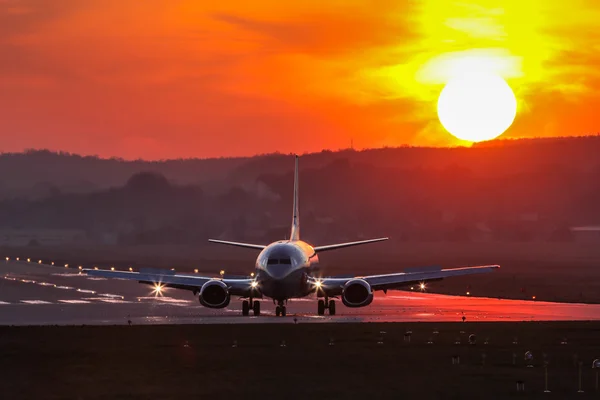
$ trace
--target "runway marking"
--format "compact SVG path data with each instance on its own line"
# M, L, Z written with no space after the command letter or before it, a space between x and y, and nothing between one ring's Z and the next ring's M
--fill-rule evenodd
M107 303L122 304L128 304L132 302L118 299L107 298L99 297L92 297L90 298L84 298L84 300L99 301Z
M22 303L34 305L47 304L53 304L53 303L41 300L21 300Z
M84 300L57 300L62 303L73 304L88 304L91 302Z
M82 293L95 294L96 294L96 291L83 289L78 288L77 291Z
M87 276L85 277L89 280L98 281L102 281L107 280L107 278L97 277L87 277Z
M7 305L12 303L1 301L0 300L0 305Z
M55 286L57 289L70 290L74 289L73 287L65 286Z
M190 304L193 302L189 300L180 299L169 297L155 297L151 296L153 297L138 297L138 301L142 300L152 302L156 301L157 302L167 303L172 304Z
M124 296L120 295L112 294L98 294L98 296L100 296L110 298L120 299L124 299Z

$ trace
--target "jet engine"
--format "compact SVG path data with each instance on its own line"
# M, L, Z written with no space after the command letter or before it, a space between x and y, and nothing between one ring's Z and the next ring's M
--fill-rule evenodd
M206 282L201 288L199 294L199 302L204 306L210 308L223 308L228 306L230 302L230 295L226 284L222 281L213 279Z
M345 306L350 307L363 307L369 305L373 300L373 292L369 283L362 279L352 279L345 284L342 290L342 301Z

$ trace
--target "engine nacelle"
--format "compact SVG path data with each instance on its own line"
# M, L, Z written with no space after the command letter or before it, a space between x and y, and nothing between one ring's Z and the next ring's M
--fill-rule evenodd
M201 288L199 294L199 302L204 306L210 308L223 308L228 306L230 302L230 295L226 284L222 281L213 279L206 282Z
M357 278L349 281L345 284L342 290L342 301L345 306L350 307L363 307L369 305L373 300L373 292L369 283L362 279Z

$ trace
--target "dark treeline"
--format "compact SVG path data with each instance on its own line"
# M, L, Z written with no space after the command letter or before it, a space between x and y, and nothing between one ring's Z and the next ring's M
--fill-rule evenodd
M491 142L470 148L392 148L357 151L323 152L304 156L301 160L300 186L302 231L305 238L318 242L384 235L407 241L530 240L573 240L572 226L600 224L600 136L577 138L539 139ZM126 244L194 243L209 237L225 237L235 240L266 241L284 238L288 231L291 208L293 159L287 155L275 154L243 159L182 160L157 162L110 160L37 151L0 156L0 167L4 199L0 203L0 226L4 229L73 229L83 231L89 241Z

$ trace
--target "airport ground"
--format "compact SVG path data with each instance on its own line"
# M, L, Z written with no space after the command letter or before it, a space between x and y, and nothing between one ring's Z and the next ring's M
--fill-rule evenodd
M290 318L286 324L244 324L145 326L0 327L0 384L3 399L172 399L190 398L383 399L410 399L551 398L556 399L597 398L600 394L595 387L596 371L591 368L593 360L600 357L600 322L442 323L296 324ZM552 393L545 393L544 361L548 362L548 388ZM532 367L527 367L524 355L528 350L533 354ZM579 365L581 361L583 393L579 393ZM516 381L524 382L525 393L517 393ZM468 336L476 334L476 344L469 344ZM452 365L454 355L460 358L459 364ZM407 331L412 331L408 342Z
M447 260L440 265L480 264L492 260L504 266L498 274L437 282L430 286L434 292L474 292L468 297L406 291L378 293L372 305L359 309L339 307L337 316L315 316L316 300L311 298L290 302L288 318L275 318L272 305L265 301L261 317L241 317L237 298L226 310L212 310L201 307L189 292L170 289L162 296L151 296L151 287L127 281L99 279L79 274L74 259L101 258L102 249L71 256L69 268L39 264L34 259L0 263L0 399L163 399L193 397L232 398L390 398L443 399L514 398L598 398L592 361L600 356L600 305L574 303L585 293L584 300L598 301L598 265L593 249L582 253L564 249L544 255L538 248L531 251L538 259L526 257L515 248L489 256L489 249L468 257L448 249L421 247L404 254L347 252L343 258L327 257L331 273L398 270L398 266L432 265L433 257ZM201 259L206 272L226 265L229 273L243 273L251 266L252 254L219 247L209 258ZM118 257L106 251L103 261L123 268L143 250L129 249ZM159 258L147 247L139 265L167 267L167 258ZM504 291L521 300L512 300L478 297L495 295ZM570 304L539 301L555 295L574 302ZM189 269L179 248L181 258L172 257L179 270ZM544 393L544 362L548 361L548 393ZM524 356L528 350L533 354L533 367L527 367ZM516 392L516 381L524 381L525 393ZM526 294L515 288L530 280ZM581 365L583 393L579 393L579 361ZM539 299L531 301L531 287L537 290ZM476 344L467 343L470 334L476 335ZM460 357L460 364L451 363L454 356ZM411 330L410 343L404 335Z

